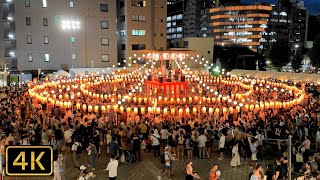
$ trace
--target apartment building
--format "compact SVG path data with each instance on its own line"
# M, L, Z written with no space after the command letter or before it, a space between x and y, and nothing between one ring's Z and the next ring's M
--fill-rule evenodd
M20 0L3 0L0 10L2 17L2 22L0 28L2 36L0 36L0 55L3 61L11 66L12 69L23 70L35 70L39 68L43 70L51 70L88 67L110 67L117 64L117 37L116 6L117 4L115 0Z
M130 63L131 65L134 60L138 63L144 63L143 60L135 59L135 55L139 50L143 50L147 49L152 50L166 50L166 28L167 20L166 22L167 12L167 0L117 0L117 5L118 35L118 54L119 60L118 65L123 66Z
M244 46L249 48L255 51L257 51L260 44L260 40L262 39L262 33L265 31L272 8L271 6L263 5L249 5L245 6L232 6L220 7L209 9L212 14L211 18L212 22L213 30L215 40L215 45L226 46Z

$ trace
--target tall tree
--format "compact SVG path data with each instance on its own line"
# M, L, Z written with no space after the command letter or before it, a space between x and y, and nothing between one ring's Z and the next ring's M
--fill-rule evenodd
M299 70L300 67L301 69L301 65L303 60L303 54L299 51L297 52L296 52L291 62L292 66L292 67L294 71Z
M320 33L318 33L314 40L313 45L313 47L309 50L308 54L310 58L312 66L316 67L318 71L318 68L320 68Z
M269 58L271 59L273 67L274 66L279 72L283 66L287 65L290 61L290 49L289 44L287 40L279 40L275 42L274 42L271 47L269 54Z

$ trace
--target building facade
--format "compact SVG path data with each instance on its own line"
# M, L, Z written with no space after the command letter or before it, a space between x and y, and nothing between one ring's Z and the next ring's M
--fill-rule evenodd
M211 27L209 23L210 17L208 14L210 8L214 7L214 2L210 0L168 0L167 34L167 38L169 43L169 46L172 47L177 43L176 39L184 38L189 37L204 37L212 35Z
M308 22L308 12L301 1L297 1L297 3L282 4L280 2L276 5L272 5L273 9L270 15L267 26L268 27L263 34L264 38L261 40L262 46L261 44L260 49L268 49L273 41L274 43L278 39L284 39L289 41L289 44L293 52L297 50L301 50L305 47L307 42Z
M230 6L214 8L210 9L214 37L215 39L215 45L224 46L244 46L249 48L255 51L257 51L260 44L260 40L263 38L262 33L266 30L270 13L272 10L272 6L260 5L248 5L246 6Z
M179 39L173 48L169 49L170 50L191 50L195 52L194 57L196 58L187 58L185 62L187 66L183 67L196 68L203 68L205 64L199 64L199 63L203 57L205 63L206 62L208 61L207 65L213 63L213 56L214 42L214 38L210 37L189 37L187 38L183 38Z
M151 50L166 50L166 29L167 5L166 1L160 0L118 0L117 3L118 15L117 13L118 25L118 54L119 60L118 65L123 66L130 63L131 65L135 58L135 54L140 50L148 49ZM136 62L139 63L144 63L142 62Z
M281 0L276 4L264 4L233 6L227 6L210 9L211 15L211 24L213 28L213 32L215 39L215 45L224 46L245 46L257 52L264 52L268 51L272 43L280 39L288 40L293 53L298 49L301 50L305 47L307 39L308 23L308 11L303 7L303 2L299 1L296 3L290 3L284 4Z
M12 64L12 69L25 70L35 70L39 68L43 70L51 70L88 67L108 67L117 63L117 51L116 47L117 40L116 33L117 29L116 22L116 2L113 0L102 0L98 1L80 0L55 1L43 0L6 0L2 5L1 9L3 18L1 30L3 35L1 41L3 47L0 55Z

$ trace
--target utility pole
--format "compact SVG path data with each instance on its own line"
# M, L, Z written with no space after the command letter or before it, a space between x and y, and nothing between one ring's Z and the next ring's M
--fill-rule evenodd
M289 135L288 142L288 180L291 180L292 179L291 175L292 169L292 135Z

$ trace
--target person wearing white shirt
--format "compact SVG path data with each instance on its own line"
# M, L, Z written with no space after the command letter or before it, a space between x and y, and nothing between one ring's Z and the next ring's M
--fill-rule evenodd
M80 157L81 153L81 151L80 151L82 148L81 144L76 138L74 143L75 144L73 144L71 149L73 152L73 159L75 163L75 166L73 166L78 168L79 166L79 161L78 161ZM79 150L77 149L80 148Z
M160 132L161 137L162 141L162 142L164 145L165 147L167 145L167 141L169 133L167 129L164 127L163 127Z
M159 136L158 131L156 128L155 130L151 130L151 140L154 151L154 157L157 157L157 153L160 158L160 134Z
M198 139L199 155L200 159L203 159L205 155L205 146L207 139L207 138L204 133L205 132L200 132L200 137L199 135Z
M70 150L72 146L72 138L73 132L71 127L66 131L64 133L64 138L66 143L66 147L67 153L70 153Z
M221 134L219 142L219 147L220 157L217 159L222 160L223 160L224 156L224 154L225 142L226 138L224 134Z
M115 159L115 155L113 154L111 154L111 159L106 169L107 170L109 171L109 180L115 180L117 176L118 160Z

